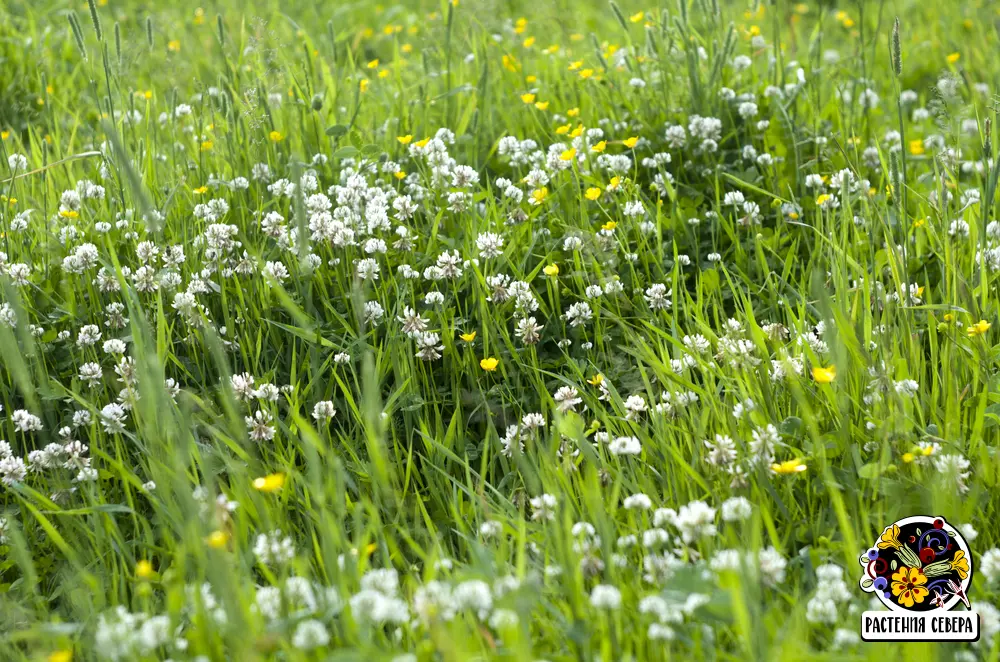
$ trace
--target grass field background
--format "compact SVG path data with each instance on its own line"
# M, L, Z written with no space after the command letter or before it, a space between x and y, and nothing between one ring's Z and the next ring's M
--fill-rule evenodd
M177 3L7 1L0 11L0 442L0 658L14 660L592 660L999 659L1000 592L998 312L1000 222L995 221L998 11L996 3L682 1L653 6L633 2ZM893 521L914 514L942 515L966 537L975 569L969 597L982 620L976 644L862 644L857 624L873 598L859 589L860 557Z

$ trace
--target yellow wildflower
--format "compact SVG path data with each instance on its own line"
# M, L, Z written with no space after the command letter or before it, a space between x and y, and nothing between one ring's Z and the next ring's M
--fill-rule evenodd
M136 576L141 579L148 580L154 577L156 573L151 563L147 560L141 560L136 564L135 571Z
M967 336L972 337L984 334L990 329L991 323L981 319L980 321L967 328Z
M230 537L229 534L221 530L217 530L208 535L206 539L206 544L213 549L224 549L227 545Z
M492 372L496 370L496 369L499 364L499 360L493 357L489 357L481 360L480 365L482 369L488 372Z
M813 378L817 383L824 384L828 384L834 381L836 377L836 367L832 365L828 367L812 367L812 374Z
M770 465L773 472L779 475L786 475L803 472L807 469L806 465L802 463L798 458L780 463Z
M253 482L253 487L259 491L271 493L278 491L284 486L286 478L284 473L273 473L266 476L256 478Z
M533 190L530 196L530 200L532 204L537 205L542 204L548 195L548 191L547 187L541 187Z

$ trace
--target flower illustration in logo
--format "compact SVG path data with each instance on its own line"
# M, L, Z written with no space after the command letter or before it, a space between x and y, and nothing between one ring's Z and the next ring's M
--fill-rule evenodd
M886 549L891 548L898 549L901 545L898 538L900 531L900 527L894 524L885 529L883 533L880 537L877 545L879 549Z
M941 517L914 516L905 518L886 526L873 545L858 559L865 570L860 582L862 590L872 593L890 610L917 612L954 609L960 602L968 607L967 592L972 577L972 563L970 551L964 538Z
M903 566L892 577L892 593L901 605L910 608L916 603L921 603L930 592L925 586L927 578L920 568Z

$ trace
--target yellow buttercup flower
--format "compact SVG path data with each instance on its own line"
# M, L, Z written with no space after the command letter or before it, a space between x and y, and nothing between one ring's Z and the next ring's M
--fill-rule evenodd
M559 158L563 161L571 161L576 155L576 148L569 148L561 153Z
M591 68L580 70L579 75L582 79L587 79L593 76L594 72L595 71Z
M402 136L397 136L397 141L401 144L405 145L409 144L412 140L413 136L409 134Z
M375 69L378 68L379 64L379 59L375 59L370 61L367 63L367 68L371 69Z
M645 13L642 11L632 14L629 18L630 22L634 23L638 23L642 21L645 17Z
M256 478L253 482L253 487L259 491L271 493L279 490L284 486L286 478L284 473L275 473Z
M230 538L229 534L221 530L217 530L208 535L205 542L211 548L219 550L224 549L227 545Z
M596 153L600 153L605 151L606 145L606 141L602 140L596 144L591 147L591 151Z
M556 128L555 133L561 135L568 133L571 127L570 123L560 126Z
M585 197L589 200L593 201L598 199L601 195L602 191L599 187L592 187L587 189L585 193Z
M558 276L559 272L559 268L557 264L553 263L544 267L543 272L546 276L553 277Z
M480 365L482 369L488 372L491 372L495 371L499 364L499 360L493 357L489 357L481 360Z
M276 130L269 132L269 138L271 141L276 143L281 141L284 139L284 135L280 132Z
M548 187L541 187L533 190L530 196L530 200L532 204L536 205L540 205L544 202L548 195Z
M203 194L208 192L208 190L209 190L207 186L203 185L192 190L193 193L197 195Z
M609 232L613 231L617 226L617 221L610 220L603 224L601 227L602 230Z
M548 107L550 103L551 102L546 101L544 102L536 102L535 105L536 109L544 111L545 109L546 111Z
M947 55L946 59L949 64L955 64L960 58L962 54L955 52Z
M46 658L47 662L72 662L72 651L68 649L54 651Z
M213 146L213 141L207 140L201 143L200 147L201 151L208 151L212 150Z
M635 147L638 142L639 138L634 136L624 140L623 143L627 148L631 149Z
M608 190L614 190L618 189L621 183L621 176L613 176L609 182L608 186Z
M535 103L536 95L532 93L525 93L520 96L521 100L526 104L530 104Z
M60 210L59 215L60 217L73 219L79 217L79 213L74 210Z
M136 576L142 579L147 580L153 578L156 573L151 563L147 560L141 560L136 564L135 571Z
M991 327L991 323L981 319L980 321L967 328L967 336L972 337L985 334Z
M922 139L916 139L908 141L908 148L910 153L914 155L920 155L924 154L925 150L924 144Z
M599 386L604 380L604 376L600 373L596 373L591 379L587 380L591 385L595 386Z
M477 331L472 331L472 332L460 334L459 338L465 342L470 343L474 341L477 336Z
M780 475L786 475L803 472L807 469L807 466L798 459L795 459L771 465L771 468L774 473Z
M413 144L417 147L421 148L425 147L429 142L430 138L431 137L427 137Z
M902 455L901 458L904 463L911 463L915 458L913 453L907 452Z
M566 113L568 117L575 117L579 115L580 111L580 109L576 107L569 109Z
M398 180L403 180L406 176L406 172L401 170L393 172L393 176Z
M834 381L836 377L836 367L832 365L828 367L812 367L812 374L813 378L817 383L824 384L828 384Z
M167 45L168 51L175 52L179 52L180 48L180 40L170 40Z

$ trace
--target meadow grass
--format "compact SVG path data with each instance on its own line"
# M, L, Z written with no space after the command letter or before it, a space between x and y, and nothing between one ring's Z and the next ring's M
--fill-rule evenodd
M4 660L573 660L998 659L1000 396L996 334L1000 223L994 219L998 13L994 3L826 2L683 0L656 7L634 2L277 3L12 0L0 6L0 365L0 657ZM915 513L942 516L966 537L975 569L969 595L983 632L976 644L859 643L859 614L879 603L859 588L860 559L887 524Z

